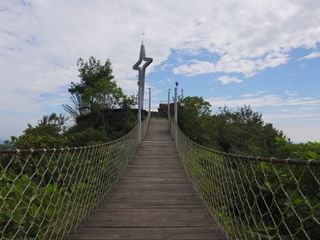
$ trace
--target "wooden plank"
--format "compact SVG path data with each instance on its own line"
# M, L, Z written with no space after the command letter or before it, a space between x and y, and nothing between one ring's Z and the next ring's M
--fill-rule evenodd
M179 170L173 169L159 169L154 170L146 169L136 169L128 171L127 170L127 175L128 177L137 175L143 177L155 177L158 175L160 175L164 177L166 176L170 177L186 177L186 174L183 172Z
M98 209L145 209L202 209L205 207L203 206L197 202L190 204L146 204L142 204L138 202L135 203L131 202L122 203L116 202L118 203L109 203L104 205L102 204Z
M207 213L206 209L129 209L103 210L99 209L93 217L88 219L88 223L82 226L107 227L179 227L194 226L211 227L211 220Z
M167 173L145 172L131 172L126 174L128 175L126 176L131 177L157 177L174 178L184 178L187 176L183 173Z
M166 189L167 190L158 190L138 191L132 191L128 192L124 191L119 191L115 192L114 196L110 197L109 201L110 200L111 200L118 197L121 198L125 197L132 198L149 198L160 197L160 198L165 196L166 197L191 197L191 196L195 197L196 200L197 198L197 194L193 191L187 191L189 192L172 190L171 191Z
M211 240L209 239L223 240L223 233L220 233L219 229L212 227L193 227L171 228L108 228L104 228L87 227L81 229L77 236L76 234L70 235L70 240L76 239L83 240L94 240L92 239L101 240L105 239L124 240L124 239L131 240L162 240L166 239L185 240Z
M149 169L157 169L161 168L168 169L181 169L182 167L181 165L173 163L154 163L147 162L143 163L132 163L127 169L128 172L131 169L137 169L139 168L144 169L148 168Z
M174 188L172 188L160 187L152 189L150 188L146 188L143 186L137 186L139 187L131 188L126 187L124 188L119 188L114 191L114 194L124 195L125 194L139 194L141 193L147 195L166 195L164 194L171 195L177 195L177 196L185 194L186 195L193 195L197 197L197 196L193 189L184 187L185 188L178 188L180 189Z
M119 181L118 183L121 184L125 184L129 183L129 184L148 183L160 183L171 184L184 183L188 183L188 179L185 177L166 177L162 176L152 177L141 177L133 176L131 177L122 177Z
M154 190L167 191L172 191L170 190L177 191L194 191L192 187L188 183L174 184L166 184L156 183L152 184L150 183L147 183L143 184L118 184L116 190L119 191L137 191L135 192L144 191Z
M176 169L170 169L152 168L154 169L146 168L131 168L127 170L127 174L136 173L142 174L145 173L147 177L148 174L182 174L185 176L185 172L184 172L180 169L174 168Z
M174 154L161 155L153 154L155 155L148 154L150 155L145 154L147 155L135 155L133 159L135 161L144 161L148 160L152 161L163 161L174 162L178 162L177 156Z
M145 198L137 197L133 198L125 196L118 196L107 201L111 204L114 203L131 203L140 204L141 206L146 205L151 205L158 204L167 205L174 204L178 205L179 204L184 205L188 205L198 203L198 204L200 203L195 200L194 196L183 196L157 195L153 195Z

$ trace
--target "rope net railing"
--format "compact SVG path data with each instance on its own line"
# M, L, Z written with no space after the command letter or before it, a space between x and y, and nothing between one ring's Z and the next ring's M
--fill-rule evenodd
M310 160L284 160L272 158L268 159L264 158L237 155L225 153L206 148L197 144L186 137L175 123L171 121L171 135L175 138L178 151L187 173L195 188L211 213L224 229L230 239L308 239L312 240L320 239L320 161Z
M0 239L62 239L66 234L75 229L81 222L100 202L125 169L138 144L138 128L137 126L122 138L103 144L75 148L26 150L14 150L0 151ZM144 136L148 126L149 116L142 122L142 136Z

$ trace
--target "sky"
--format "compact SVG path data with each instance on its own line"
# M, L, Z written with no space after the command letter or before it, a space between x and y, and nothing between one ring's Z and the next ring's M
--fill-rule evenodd
M156 109L160 102L166 102L168 89L174 89L174 82L179 82L179 93L183 88L184 96L201 96L212 104L212 113L217 113L219 107L226 105L234 109L245 104L262 113L264 121L272 123L294 142L320 141L320 7L320 0L245 0L241 1L231 0L218 1L204 0L191 1L175 0L111 0L107 1L99 0L0 0L0 139L4 140L13 135L20 135L29 123L34 124L45 115L52 112L65 113L61 104L70 103L70 96L67 90L71 82L79 82L76 62L81 57L87 60L91 55L102 61L111 60L116 83L128 94L137 94L137 72L131 69L137 60L142 39L144 40L147 55L155 60L147 70L146 87L152 88L152 108Z

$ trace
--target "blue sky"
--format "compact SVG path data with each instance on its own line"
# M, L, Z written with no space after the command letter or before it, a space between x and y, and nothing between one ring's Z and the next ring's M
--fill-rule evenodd
M184 92L184 96L191 95L202 96L211 103L213 112L217 112L219 107L226 105L234 109L240 106L247 105L251 105L254 110L263 113L263 119L267 122L273 123L277 128L283 130L294 142L313 140L319 140L320 100L320 83L317 78L320 74L320 58L316 57L310 57L315 50L306 50L302 48L298 48L291 51L288 55L289 59L287 63L277 67L264 70L251 77L247 77L243 74L239 73L233 73L227 74L220 72L205 73L197 75L175 74L174 69L180 66L180 61L185 62L191 62L195 59L202 61L208 61L217 62L219 58L213 54L211 55L206 52L197 53L196 56L183 52L172 51L168 59L163 63L156 67L154 72L149 75L150 82L154 82L154 86L159 89L170 85L172 90L174 85L174 81L178 81ZM235 79L235 82L221 82L221 77L224 79ZM162 96L161 101L166 99Z
M67 90L71 81L79 82L76 64L78 57L87 58L92 55L101 60L111 59L117 83L129 94L136 94L137 90L136 78L137 74L131 68L137 59L143 31L147 54L155 59L148 70L147 87L151 87L153 94L152 106L155 110L157 105L167 99L167 90L174 87L174 82L179 81L179 88L184 88L184 96L202 96L211 103L213 112L224 105L236 108L245 104L262 113L264 120L273 124L295 142L306 141L320 141L320 84L319 80L320 48L320 2L316 0L298 0L290 1L278 0L242 1L228 0L221 2L202 0L185 3L181 0L147 1L101 1L97 0L87 1L68 1L14 0L10 1L0 0L0 102L0 139L5 139L12 135L19 135L28 123L35 124L43 115L53 112L63 112L61 105L70 101Z

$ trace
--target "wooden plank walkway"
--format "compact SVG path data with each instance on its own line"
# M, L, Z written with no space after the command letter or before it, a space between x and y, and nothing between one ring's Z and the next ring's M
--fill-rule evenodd
M82 226L78 228L78 234L71 235L69 239L132 239L146 239L150 240L157 239L192 239L196 240L213 239L227 239L221 229L220 230L198 198L184 171L179 159L174 143L169 136L168 123L166 119L162 119L152 118L146 136L139 146L131 162L125 175L121 177L111 194Z

